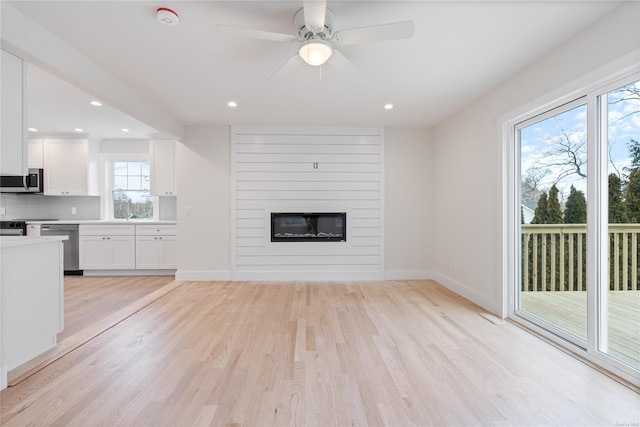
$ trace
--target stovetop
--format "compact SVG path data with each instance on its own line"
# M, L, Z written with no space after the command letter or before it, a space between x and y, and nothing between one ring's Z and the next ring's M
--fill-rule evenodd
M26 223L23 221L12 220L10 221L0 221L0 236L22 236L26 234Z
M26 230L26 222L33 221L59 221L56 219L13 219L6 221L4 220L0 221L0 230L5 230L9 232L13 232L13 230L23 229Z
M25 223L24 221L15 220L12 220L8 221L0 221L0 228L4 229L11 228L20 228L24 227Z

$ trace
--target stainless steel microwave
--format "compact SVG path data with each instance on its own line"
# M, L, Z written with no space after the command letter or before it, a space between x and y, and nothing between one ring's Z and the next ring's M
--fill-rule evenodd
M43 176L44 174L43 169L29 169L27 175L23 176L0 176L0 192L5 193L43 193Z

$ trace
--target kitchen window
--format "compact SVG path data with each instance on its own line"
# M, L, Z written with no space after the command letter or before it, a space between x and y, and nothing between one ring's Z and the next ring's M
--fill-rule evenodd
M154 211L154 198L150 192L150 162L145 160L129 160L125 161L115 160L111 162L111 211L113 219L152 219Z

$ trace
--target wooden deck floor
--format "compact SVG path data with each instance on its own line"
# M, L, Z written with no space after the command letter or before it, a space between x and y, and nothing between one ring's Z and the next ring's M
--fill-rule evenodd
M321 426L410 425L437 426L534 425L538 426L631 425L640 419L637 393L507 321L497 325L480 316L482 309L432 281L386 281L382 282L336 283L175 282L174 290L57 361L0 394L0 419L3 426L44 425L104 426L191 426L198 425L241 426L298 425Z
M608 354L623 362L640 370L640 291L613 291L608 293ZM587 296L585 292L527 292L521 294L521 308L526 311L581 338L586 339L587 330L586 313Z

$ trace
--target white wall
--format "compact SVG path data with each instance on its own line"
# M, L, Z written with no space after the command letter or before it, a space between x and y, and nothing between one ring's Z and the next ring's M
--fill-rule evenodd
M502 184L501 117L513 110L537 103L539 98L548 98L550 92L566 92L586 75L627 55L623 62L633 60L640 62L638 51L640 47L640 2L627 2L612 13L459 112L434 128L434 194L435 214L434 218L433 265L437 280L457 292L496 313L505 314L502 277L503 260L506 255L502 250L502 206L505 196Z
M434 206L433 201L433 175L432 132L426 128L385 128L385 279L424 279L432 276Z
M149 155L149 139L105 139L100 142L100 154L143 154L147 156Z
M229 280L231 276L231 191L231 159L230 129L226 127L188 127L185 140L178 144L177 155L178 183L178 225L179 243L178 280ZM433 162L431 150L431 131L421 128L385 128L385 266L385 277L401 279L429 278L432 274L433 230L434 206L432 202L432 188ZM184 214L188 206L191 210L191 215Z
M189 127L185 133L185 138L177 147L176 153L178 180L177 214L178 224L178 270L176 274L176 280L228 280L230 275L230 130L226 125L219 127ZM192 214L186 214L188 207Z

